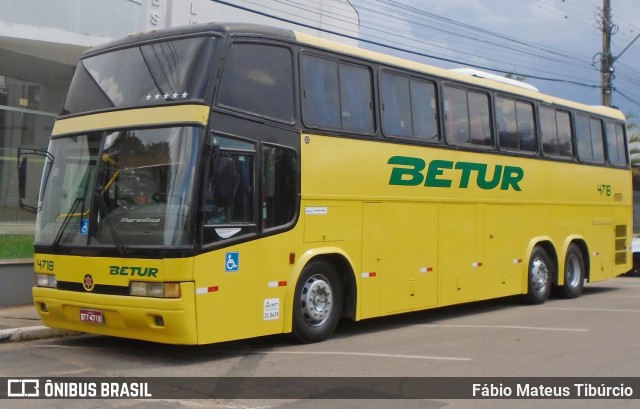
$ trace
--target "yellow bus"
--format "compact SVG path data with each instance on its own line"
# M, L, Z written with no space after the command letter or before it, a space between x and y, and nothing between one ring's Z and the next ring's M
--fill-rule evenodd
M34 266L38 282L32 291L36 308L47 326L91 333L176 344L203 344L290 332L303 342L317 342L330 336L341 319L357 320L518 294L532 304L544 303L552 290L568 298L580 296L584 283L612 278L631 269L632 195L624 116L618 110L583 105L542 94L530 86L475 72L446 70L324 40L293 31L254 25L213 23L139 34L86 51L80 60L61 113L52 132L39 193ZM28 154L22 156L21 177L26 176Z

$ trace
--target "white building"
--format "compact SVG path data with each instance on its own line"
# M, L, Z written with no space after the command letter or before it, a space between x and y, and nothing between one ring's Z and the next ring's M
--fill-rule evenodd
M33 224L34 216L18 208L17 166L16 157L19 147L45 149L56 116L59 112L80 54L90 46L138 32L167 27L216 21L251 22L285 27L352 44L356 43L359 24L357 10L346 0L307 0L303 1L241 0L216 1L212 0L0 0L0 109L0 234L9 233L19 223ZM336 37L332 32L342 33L351 38ZM39 179L28 182L38 184Z

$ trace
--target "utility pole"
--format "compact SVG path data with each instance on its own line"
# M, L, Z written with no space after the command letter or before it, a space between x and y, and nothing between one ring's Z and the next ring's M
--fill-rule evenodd
M602 28L603 32L602 41L601 68L602 100L602 105L611 107L612 103L612 84L614 69L613 65L614 59L611 53L611 43L612 29L613 25L611 15L611 7L610 0L603 0Z

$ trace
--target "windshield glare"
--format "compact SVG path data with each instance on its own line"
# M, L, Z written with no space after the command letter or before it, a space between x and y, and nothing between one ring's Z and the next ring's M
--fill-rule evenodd
M189 221L193 213L192 198L198 142L198 129L190 126L158 129L133 130L88 134L51 140L49 150L55 159L45 167L48 173L43 176L42 204L37 221L36 244L59 246L105 246L116 247L122 252L134 247L157 246L184 246L192 244L192 234Z

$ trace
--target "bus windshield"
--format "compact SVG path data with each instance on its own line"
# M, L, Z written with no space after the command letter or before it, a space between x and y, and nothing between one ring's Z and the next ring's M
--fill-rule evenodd
M90 56L81 60L77 67L61 115L78 114L91 111L138 106L148 106L174 102L198 101L206 100L211 76L211 64L218 40L214 37L198 37L140 45Z
M56 248L61 246L84 247L115 247L122 254L135 247L139 248L152 246L173 247L184 247L192 244L193 184L198 154L200 128L188 127L164 128L100 132L53 139L48 147L53 159L46 164L40 197L46 204L38 214L36 244Z

